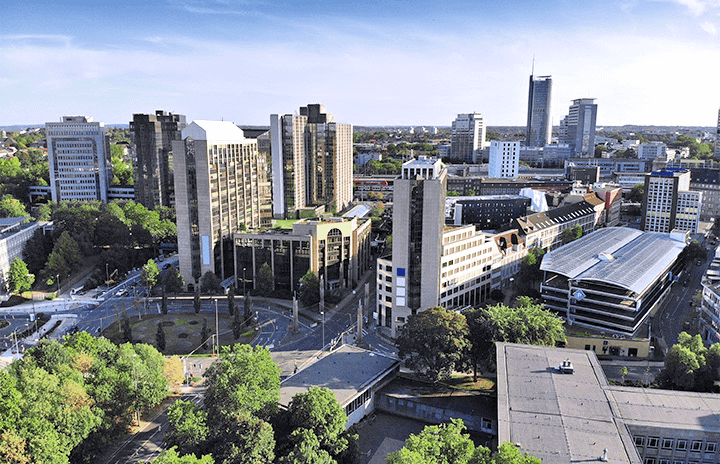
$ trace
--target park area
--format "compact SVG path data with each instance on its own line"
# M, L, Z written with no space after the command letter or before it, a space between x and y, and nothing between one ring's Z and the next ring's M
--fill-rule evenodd
M203 325L207 321L207 339L215 333L216 322L214 316L208 317L204 314L186 313L174 313L169 315L157 314L146 315L139 318L134 316L129 319L133 343L146 343L157 347L158 324L162 324L163 331L165 335L165 349L160 351L165 355L184 355L193 352L201 355L213 352L212 340L203 348L198 349L202 343ZM233 335L232 324L232 316L220 314L218 321L221 347L236 344L248 344L256 337L255 325L243 329L241 336L236 340ZM114 342L119 344L127 341L122 329L123 325L121 320L114 322L103 331L103 335Z

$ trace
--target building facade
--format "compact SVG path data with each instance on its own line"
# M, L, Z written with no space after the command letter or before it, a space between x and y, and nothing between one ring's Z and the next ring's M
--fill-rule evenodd
M53 201L76 200L86 201L93 200L107 201L107 192L112 180L112 169L110 157L110 142L107 130L102 122L93 122L92 117L80 116L63 116L62 122L46 122L46 133L50 176L51 196Z
M537 76L531 75L529 83L528 113L525 145L528 147L543 147L549 144L552 132L551 119L552 76Z
M497 229L511 223L514 218L524 216L531 203L531 198L519 195L482 195L467 197L447 197L446 202L445 217L446 224L455 226L472 224L483 230Z
M175 195L176 199L179 267L181 275L188 285L197 286L202 275L209 271L224 279L233 272L232 251L225 248L225 241L242 228L252 229L262 227L262 212L271 199L263 196L262 183L267 174L263 160L259 154L256 140L245 138L243 132L233 123L226 121L195 121L182 130L182 140L173 141Z
M24 222L28 217L19 217L15 218L6 218L0 219L0 291L4 292L8 292L8 277L11 264L17 258L22 259L22 253L26 243L40 226L39 222L32 222L28 223Z
M294 223L292 229L271 229L265 232L247 232L234 234L234 262L235 274L238 279L242 278L249 287L255 288L260 270L265 263L269 264L273 278L273 289L289 295L298 290L300 280L309 270L323 278L328 289L353 287L364 273L371 269L371 221L367 219L330 217L305 219Z
M297 216L297 211L309 206L325 205L326 209L340 211L349 205L352 200L353 138L352 124L336 123L332 114L326 112L325 106L320 104L312 104L300 108L300 115L271 115L270 138L273 179L273 217L278 218L293 218Z
M574 99L570 107L568 115L561 124L562 130L559 139L559 143L566 143L572 148L575 157L593 157L594 155L597 106L592 98Z
M715 159L720 159L720 109L718 112L718 120L716 133L715 144L714 153Z
M667 145L661 142L650 142L639 144L637 150L638 158L645 159L650 159L663 158L666 162L667 158Z
M510 142L492 141L490 146L489 159L489 178L517 178L519 169L519 160L520 142Z
M686 170L668 170L664 171L654 171L646 175L644 188L645 192L642 210L641 227L644 231L669 233L672 229L677 229L697 233L700 217L702 198L702 192L690 191L690 172Z
M186 125L185 116L159 110L152 114L134 114L130 126L134 149L134 191L135 201L142 204L149 209L155 209L160 206L169 207L174 204L174 181L173 174L172 141L181 140L181 131Z
M452 124L451 145L450 159L462 163L474 164L480 162L478 155L479 150L483 148L486 136L486 127L481 113L471 113L467 114L459 114Z

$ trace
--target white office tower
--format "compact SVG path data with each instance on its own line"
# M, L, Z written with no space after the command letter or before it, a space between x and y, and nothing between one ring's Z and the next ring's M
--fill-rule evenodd
M642 214L641 230L648 232L660 232L667 233L675 229L697 233L702 202L702 192L691 191L689 186L691 175L689 170L667 170L665 171L655 171L645 175L645 182L644 186L645 192Z
M452 124L451 147L451 160L459 162L472 164L480 162L478 159L478 153L483 147L486 136L486 129L482 114L478 113L471 113L469 114L460 114Z
M50 175L51 195L53 201L76 200L98 200L106 202L108 189L112 180L112 170L110 158L110 143L106 128L102 122L93 122L92 117L80 116L63 116L62 122L46 122L46 132Z
M492 141L490 146L489 159L489 178L518 178L520 142L508 142Z
M660 158L667 159L667 145L661 142L649 142L639 144L637 150L638 158L643 159L653 159Z
M560 130L559 142L568 144L574 152L574 156L579 157L590 157L594 156L595 135L596 128L597 106L594 102L594 98L583 98L573 100L571 107L570 105L568 116L561 121Z

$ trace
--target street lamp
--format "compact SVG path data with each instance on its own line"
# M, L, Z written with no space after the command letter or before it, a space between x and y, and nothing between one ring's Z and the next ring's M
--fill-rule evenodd
M57 292L57 296L59 297L60 295L59 289L60 290L59 274L56 274Z
M325 343L325 328L324 330L325 324L325 315L324 311L321 311L322 317L323 315L322 324L322 344L321 351L324 351Z
M246 296L246 284L245 275L246 269L244 266L243 271L243 298L247 297Z
M110 285L109 284L109 265L110 264L106 263L106 286Z
M220 342L219 339L219 333L218 312L218 300L219 299L215 298L215 305L216 325L216 331L215 335L216 339L216 344L217 356L219 357Z

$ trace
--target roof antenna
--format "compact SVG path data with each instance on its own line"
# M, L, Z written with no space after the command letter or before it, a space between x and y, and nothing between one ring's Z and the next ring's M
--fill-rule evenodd
M534 76L534 68L535 54L533 54L532 65L531 76Z

